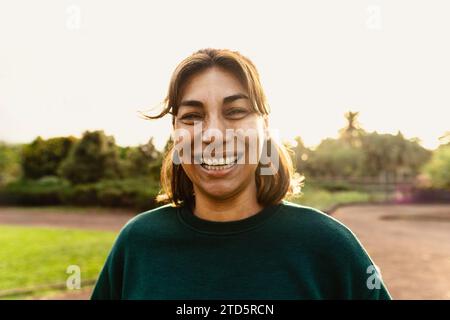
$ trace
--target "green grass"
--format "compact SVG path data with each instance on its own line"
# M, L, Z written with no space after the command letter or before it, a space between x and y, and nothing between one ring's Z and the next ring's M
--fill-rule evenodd
M0 291L11 289L32 287L66 282L68 276L66 272L68 265L77 265L81 268L81 280L96 279L116 236L116 232L73 230L75 229L61 229L7 226L0 225Z
M302 205L309 206L316 208L320 210L325 210L329 208L334 205L358 202L376 202L384 200L384 194L370 194L365 192L357 191L344 191L332 192L312 186L307 186L302 190L303 194L300 196L290 197L288 200Z
M86 297L89 297L95 286L89 285L82 285L81 289L79 290L70 291L66 289L63 290L59 289L47 289L34 291L31 293L29 292L21 294L10 295L0 298L0 300L57 300L61 299L65 300L64 296L67 294L68 295L76 294L81 291L88 292Z

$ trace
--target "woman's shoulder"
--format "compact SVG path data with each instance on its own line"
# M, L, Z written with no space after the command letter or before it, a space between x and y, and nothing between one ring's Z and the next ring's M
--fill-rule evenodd
M352 287L347 289L346 297L354 297L358 299L390 299L390 295L382 282L380 272L374 264L372 259L360 241L350 228L328 214L318 209L286 201L283 201L283 209L284 217L283 230L287 230L287 235L283 239L291 239L290 245L294 249L298 249L304 254L305 250L310 254L311 260L320 261L321 266L327 266L331 268L329 274L337 275L337 279L343 279L347 283L352 284ZM374 290L370 289L374 280L376 288L382 290ZM376 283L380 284L379 288Z
M176 224L177 219L176 217L178 208L171 204L167 204L145 211L141 212L129 220L127 222L122 228L118 236L124 238L130 238L129 234L137 235L142 234L148 236L152 235L156 235L160 231L165 230L170 231L168 230Z
M293 234L297 234L300 238L308 238L308 242L312 242L316 245L322 244L327 247L334 246L338 247L341 249L358 250L361 248L361 244L359 240L350 228L338 220L319 209L309 206L294 203L289 201L283 200L283 210L284 216L287 222L285 225L289 227Z
M153 223L161 222L169 218L173 217L176 213L178 208L171 204L167 204L145 211L139 213L128 221L127 224L134 225L138 225L144 223L144 224L150 221Z
M292 223L297 224L312 226L327 229L346 232L349 231L348 227L327 213L317 208L312 207L295 203L285 200L283 200L282 203L283 212Z

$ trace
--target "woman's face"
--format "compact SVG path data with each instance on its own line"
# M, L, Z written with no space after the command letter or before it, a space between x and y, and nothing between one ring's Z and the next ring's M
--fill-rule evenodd
M253 110L249 96L243 85L233 74L222 68L213 67L192 76L188 80L182 90L179 107L175 120L174 129L189 135L190 139L183 137L182 142L175 137L175 143L189 149L191 154L181 153L181 165L192 182L196 194L201 193L208 197L219 199L227 199L249 188L255 188L255 174L262 146L264 131L267 122Z

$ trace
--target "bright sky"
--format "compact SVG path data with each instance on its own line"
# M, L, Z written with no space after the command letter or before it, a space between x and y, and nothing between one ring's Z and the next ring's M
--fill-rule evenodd
M381 0L327 1L235 1L172 1L42 0L38 1L0 0L0 139L12 142L29 142L39 135L45 138L64 135L80 136L84 130L102 129L115 136L119 145L133 145L146 142L150 136L155 136L158 147L162 147L170 133L170 119L149 122L140 118L136 112L155 106L164 98L172 71L181 60L196 50L206 47L228 48L239 51L253 60L259 70L272 110L271 125L285 140L300 135L308 146L314 146L324 137L337 135L337 130L345 125L344 113L348 110L359 111L361 124L368 131L395 133L399 130L408 138L419 137L428 149L439 145L438 137L450 129L450 1Z

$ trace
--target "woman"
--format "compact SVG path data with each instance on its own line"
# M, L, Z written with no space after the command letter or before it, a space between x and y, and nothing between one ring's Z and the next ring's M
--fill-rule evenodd
M148 116L151 120L171 113L174 132L174 144L163 162L161 180L164 192L159 198L170 203L138 215L127 223L121 231L109 255L94 289L91 299L391 299L370 258L353 233L341 223L316 209L295 204L285 200L286 196L294 192L302 181L295 175L289 155L284 148L271 137L268 124L269 110L256 68L251 61L237 52L227 50L205 49L193 54L179 64L172 76L164 109L158 116Z

